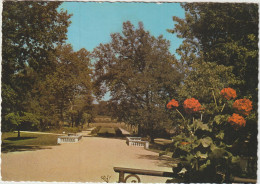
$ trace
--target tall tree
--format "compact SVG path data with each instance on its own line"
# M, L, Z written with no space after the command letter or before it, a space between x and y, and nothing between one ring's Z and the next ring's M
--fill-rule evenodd
M223 137L229 137L237 138L237 145L234 144L229 146L236 151L231 152L240 156L244 154L248 156L256 156L257 150L257 113L258 91L257 87L258 83L257 75L258 71L258 4L240 3L186 3L182 5L186 12L184 19L173 17L173 20L177 22L174 29L169 31L176 34L183 39L183 43L177 50L180 56L179 64L183 66L185 75L184 81L180 91L181 96L186 97L196 97L202 103L202 107L203 118L198 115L193 115L205 122L207 127L211 122L217 123L222 122L226 126L230 120L227 119L230 115L234 101L225 102L220 96L220 90L224 87L232 87L236 89L239 98L248 98L253 101L253 109L249 116L240 117L246 122L245 126L240 134L236 129L235 133L231 133L228 128L223 126ZM199 173L190 174L190 170L196 168L194 167L188 170L191 181L193 177L201 180ZM207 169L203 171L209 172L209 181L213 178L210 174L214 175L218 172L211 171ZM189 160L194 156L193 151L189 150L186 152L190 155ZM191 126L197 126L196 122L192 119ZM220 164L214 161L214 157L212 157L210 163ZM226 176L236 171L226 171ZM228 105L220 107L219 104L224 102ZM204 170L199 167L195 169L200 172ZM202 137L210 134L203 132ZM238 150L244 150L244 153L237 151ZM213 134L212 137L220 137ZM226 164L220 163L222 167ZM194 144L192 149L196 148Z
M182 5L186 12L186 16L184 20L177 17L173 17L173 20L177 22L174 29L170 31L176 33L178 37L183 38L184 40L178 51L182 57L182 62L189 63L194 62L194 58L198 56L206 62L214 62L220 65L229 66L233 68L232 72L240 82L233 86L240 90L242 95L252 98L255 103L258 99L258 92L257 88L258 82L257 76L258 72L258 22L259 18L258 11L258 5L250 3L186 3Z
M185 66L184 72L187 80L184 83L184 89L181 94L186 90L186 97L193 94L196 89L196 95L200 100L204 101L208 99L207 103L214 103L213 99L205 98L204 94L210 94L211 89L215 89L215 95L219 95L222 86L227 87L233 87L242 98L248 98L253 101L253 109L251 115L247 118L248 122L247 125L248 131L252 132L252 143L257 141L257 123L258 81L258 4L249 3L184 3L182 5L186 12L186 15L184 19L173 17L173 19L176 23L174 29L169 31L178 35L178 37L183 38L183 44L177 50L181 57L179 64ZM212 81L208 83L208 79L217 79Z
M47 73L53 69L53 63L48 59L48 55L55 50L56 45L63 43L66 38L67 27L68 27L70 23L69 19L71 15L68 15L67 12L56 10L62 2L30 2L22 1L18 2L12 1L6 1L3 3L2 24L2 31L3 35L2 48L2 118L9 113L18 113L20 114L28 108L28 101L30 101L31 93L33 86L44 78Z
M110 91L111 97L110 102L115 116L126 123L134 124L139 126L139 131L142 127L144 134L149 135L153 140L155 130L160 127L161 123L165 122L167 118L165 114L165 104L169 95L176 94L176 89L182 77L175 67L176 58L169 52L169 41L165 40L161 35L157 38L151 36L149 32L144 30L142 23L139 23L139 27L135 28L129 21L124 23L122 34L119 33L111 34L112 41L108 44L102 44L94 50L94 55L96 60L95 69L95 84L100 90L96 93L100 96L104 95L106 90Z
M74 121L78 125L82 115L86 106L91 106L92 102L92 89L91 76L92 70L90 69L91 65L89 56L90 54L87 50L83 49L79 50L78 52L74 52L71 45L66 45L62 46L58 46L54 55L55 57L52 58L56 66L56 70L46 76L46 80L42 83L37 91L42 91L42 96L47 99L40 106L46 107L45 111L51 110L53 115L56 115L57 124L60 120L62 123L65 119L65 116L69 114L73 125ZM49 106L53 106L49 110ZM74 117L77 116L77 118Z

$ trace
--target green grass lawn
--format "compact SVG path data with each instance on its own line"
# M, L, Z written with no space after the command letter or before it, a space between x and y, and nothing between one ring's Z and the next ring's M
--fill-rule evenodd
M33 150L42 149L46 148L43 146L50 146L57 145L57 135L48 135L40 134L24 133L22 132L20 138L17 138L17 133L9 132L3 132L2 135L2 142L1 149L3 153L18 151L28 151Z

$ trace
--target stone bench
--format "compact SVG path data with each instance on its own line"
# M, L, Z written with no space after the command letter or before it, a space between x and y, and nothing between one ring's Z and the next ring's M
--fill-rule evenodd
M82 137L82 135L69 135L67 136L59 136L57 140L58 145L59 144L64 143L74 143L79 142L79 141Z
M144 147L145 149L149 149L149 142L147 141L143 141L142 142L141 137L127 137L126 144L127 142L128 146L133 146Z

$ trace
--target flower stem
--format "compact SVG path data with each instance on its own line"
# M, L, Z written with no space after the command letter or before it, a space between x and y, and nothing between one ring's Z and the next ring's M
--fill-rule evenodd
M178 109L175 110L180 114L184 121L185 121L185 118L184 117Z
M222 108L221 112L221 114L225 106L225 102Z
M217 108L218 108L215 95L213 89L212 92L214 100L216 107Z
M189 126L186 122L185 118L184 117L178 109L176 107L176 110L181 116L184 121L184 127L185 125L190 132L192 136L194 135Z

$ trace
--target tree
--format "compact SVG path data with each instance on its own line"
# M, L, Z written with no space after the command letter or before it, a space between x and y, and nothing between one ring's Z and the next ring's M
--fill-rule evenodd
M141 129L144 135L149 135L153 139L157 128L168 119L165 113L165 106L170 94L176 94L176 88L179 84L182 77L175 67L176 60L173 55L169 52L169 41L165 40L161 35L157 38L151 36L149 32L144 30L142 23L139 23L139 26L136 30L130 21L123 23L123 29L122 34L119 33L111 34L112 41L107 44L100 44L100 46L94 49L94 57L96 60L94 77L96 89L101 89L96 91L97 96L103 96L107 90L110 92L111 96L110 102L113 115L121 121L139 126L139 134Z
M11 126L14 125L18 131L18 135L16 136L20 137L20 131L22 127L22 124L24 127L24 124L29 124L29 126L37 126L39 123L39 117L38 117L31 113L26 113L26 112L21 115L17 113L16 114L14 113L10 113L5 116L5 121L9 122L9 123Z
M252 147L249 149L256 150L255 144L257 141L257 123L258 82L257 76L258 72L258 5L250 3L186 3L182 5L186 12L185 20L173 16L173 20L177 22L174 29L169 31L177 34L177 36L184 39L182 44L177 51L181 56L180 65L184 66L186 78L189 74L191 79L193 74L198 73L193 78L198 78L203 74L196 71L203 71L208 61L217 67L212 69L211 75L213 79L216 77L216 69L220 67L226 67L227 73L222 76L218 75L218 81L222 83L219 87L217 92L216 90L214 95L219 95L219 91L222 84L225 87L233 87L240 94L242 98L247 98L253 101L253 109L250 117L247 117L247 130L251 132L250 140ZM212 87L203 84L195 79L192 85L194 87L202 86L200 91L205 89L204 93ZM200 78L206 83L208 77ZM191 85L191 80L187 80L185 84ZM235 75L231 78L228 78L227 75ZM200 100L206 100L201 95ZM212 86L215 90L218 88Z
M177 34L178 37L183 38L183 43L177 50L181 57L178 63L182 66L185 77L179 92L182 99L194 97L198 99L201 103L202 107L199 114L187 115L189 119L190 130L195 131L190 137L185 134L176 136L174 142L176 157L181 158L183 163L186 161L187 171L180 176L190 182L203 181L200 176L209 176L204 178L206 182L214 182L222 180L230 181L230 174L238 174L240 170L235 166L235 162L240 160L240 156L245 156L256 157L257 149L257 92L258 48L257 44L258 26L258 8L257 4L190 3L181 4L185 8L186 14L185 19L181 19L177 17L172 18L177 22L174 29L169 31ZM239 95L240 100L233 100L221 98L221 88L230 89L229 86L235 88ZM235 104L239 104L245 108L252 110L249 116L234 114ZM207 143L214 144L219 144L219 150L212 147L207 152L204 148L209 147ZM242 126L244 128L238 129L235 126L232 130L229 124ZM172 112L176 118L177 112L181 112L185 111L184 107L176 112ZM182 167L176 167L173 172L178 173ZM217 176L219 168L221 168L222 177ZM223 156L229 152L228 158ZM247 104L240 101L251 102ZM204 163L199 163L201 158ZM216 128L208 128L211 126Z
M90 107L93 101L92 96L92 87L91 76L92 70L90 69L91 65L89 56L90 54L87 50L83 49L79 50L78 52L74 52L71 45L66 45L62 46L58 46L54 55L52 59L56 66L55 71L51 73L46 76L46 80L40 85L37 91L41 91L41 96L47 100L43 100L41 106L46 107L45 111L49 111L49 114L56 117L56 126L60 122L64 122L66 116L71 116L66 119L70 119L72 127L74 123L79 126L82 115L89 105Z
M50 53L52 53L55 49L56 45L63 43L66 38L67 27L68 27L70 23L69 19L71 15L68 15L67 12L61 11L59 13L57 9L61 2L21 2L7 1L3 3L2 31L3 35L2 50L2 118L9 113L19 114L20 117L28 108L31 98L31 92L35 84L40 83L49 71L53 70L53 64L48 58Z
M104 116L110 116L110 113L109 104L110 106L109 102L105 101L99 101L99 103L95 105L95 109L97 113L97 115Z
M182 5L186 12L186 16L184 20L177 17L173 17L173 20L177 22L174 29L170 31L177 34L177 36L184 39L183 43L178 50L178 51L182 57L182 62L190 63L193 62L196 57L200 57L203 61L216 63L219 65L229 66L233 68L232 72L236 77L236 79L240 82L233 86L241 91L241 94L250 98L256 103L258 99L258 92L257 88L258 82L257 78L258 70L258 5L250 3L186 3Z

